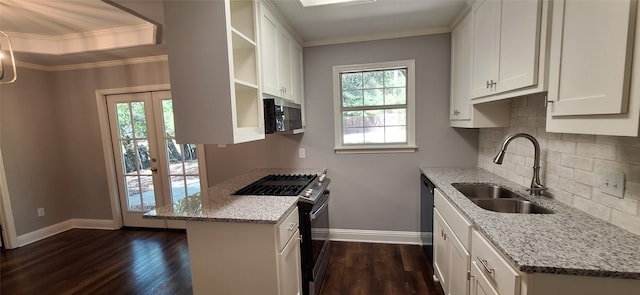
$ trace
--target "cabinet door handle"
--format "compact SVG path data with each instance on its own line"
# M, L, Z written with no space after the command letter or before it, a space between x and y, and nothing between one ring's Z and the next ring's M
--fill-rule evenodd
M489 82L489 81L488 79L486 82L486 87L488 90L491 86L493 84Z
M476 256L477 259L483 267L485 271L489 274L493 275L494 271L494 269L489 268L488 265L488 261L480 258L480 257Z

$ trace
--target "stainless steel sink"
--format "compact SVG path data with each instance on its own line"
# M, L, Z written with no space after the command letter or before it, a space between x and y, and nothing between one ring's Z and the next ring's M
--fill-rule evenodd
M476 199L471 200L480 207L487 210L504 213L510 213L533 214L549 214L553 212L545 208L535 204L529 201L521 199Z
M451 185L455 188L468 198L471 199L488 198L492 199L505 198L520 198L520 196L514 192L508 189L501 186L489 184L474 184L460 183L456 183Z
M518 194L502 186L490 184L484 184L456 183L451 185L481 208L491 211L505 213L534 214L550 214L554 212L531 202L522 197Z

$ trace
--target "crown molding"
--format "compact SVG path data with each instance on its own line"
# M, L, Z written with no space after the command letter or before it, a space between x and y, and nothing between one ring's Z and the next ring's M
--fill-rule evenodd
M157 62L164 62L168 61L168 55L160 55L158 56L144 57L134 58L119 60L105 61L89 63L74 64L70 65L51 66L47 66L28 63L16 61L16 67L50 72L67 71L89 69L109 67L118 66L138 64Z
M432 28L423 30L400 32L395 33L377 34L343 38L321 40L305 42L303 45L304 47L308 47L339 44L357 42L370 41L399 38L419 36L424 35L428 35L446 33L451 33L451 28L447 26L447 27Z
M58 55L122 48L156 44L157 26L150 23L140 25L100 30L54 36L39 35L14 32L6 32L11 39L14 51L19 52L24 52L41 54Z

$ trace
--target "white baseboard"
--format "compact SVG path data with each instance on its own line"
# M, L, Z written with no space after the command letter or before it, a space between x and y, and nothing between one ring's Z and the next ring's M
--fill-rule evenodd
M359 242L378 243L401 244L405 244L422 245L421 237L424 235L419 232L399 231L360 230L350 229L336 229L332 228L330 231L330 240L337 241Z
M115 230L120 229L114 220L104 219L72 219L73 228L90 229Z
M92 229L113 230L117 229L116 224L113 220L89 219L70 219L65 221L18 236L17 237L17 246L21 247L41 240L74 228L88 229Z

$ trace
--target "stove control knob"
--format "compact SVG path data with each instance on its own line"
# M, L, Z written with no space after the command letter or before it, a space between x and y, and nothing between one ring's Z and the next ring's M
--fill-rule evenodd
M307 189L306 191L305 189L304 196L305 197L310 197L313 192L313 189Z
M322 183L322 181L323 183L326 177L326 174L321 174L319 177L318 182Z

